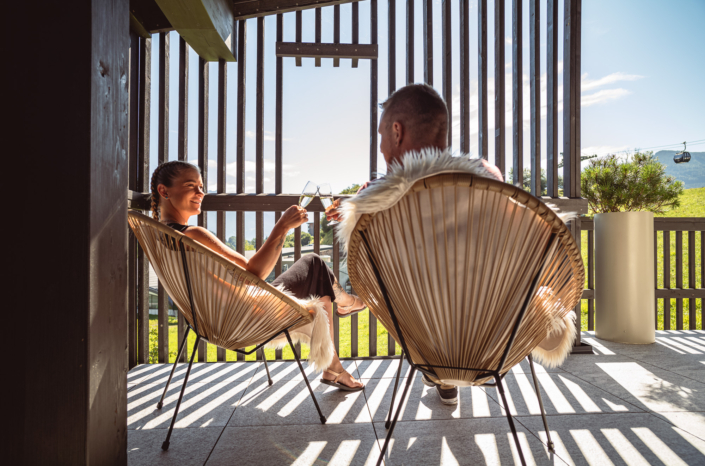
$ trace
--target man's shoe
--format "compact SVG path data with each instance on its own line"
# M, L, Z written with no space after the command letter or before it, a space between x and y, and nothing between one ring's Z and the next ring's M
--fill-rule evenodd
M442 403L448 405L456 405L458 401L458 389L456 386L443 384L438 384L433 381L426 376L426 374L422 374L422 383L429 387L435 387L438 394Z

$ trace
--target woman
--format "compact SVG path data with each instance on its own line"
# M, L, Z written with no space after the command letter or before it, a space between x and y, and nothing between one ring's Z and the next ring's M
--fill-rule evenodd
M199 169L188 162L172 161L158 165L151 178L152 210L155 218L227 258L263 280L270 274L281 254L282 247L288 231L308 221L307 211L300 206L292 206L286 210L261 248L249 259L232 250L205 228L187 225L190 216L201 214L201 204L205 193ZM360 311L367 306L358 298L345 293L333 273L318 255L310 254L298 261L271 284L275 286L282 286L296 297L302 299L318 295L332 321L332 301L338 302L339 316L344 317ZM359 391L365 387L344 370L336 353L330 367L323 373L322 382L346 391ZM331 337L334 332L331 325Z

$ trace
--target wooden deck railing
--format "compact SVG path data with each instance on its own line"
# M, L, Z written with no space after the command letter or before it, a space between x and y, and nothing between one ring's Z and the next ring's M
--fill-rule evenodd
M705 218L656 218L654 222L655 248L656 304L656 330L664 330L703 329L703 317L702 312L705 299L705 284L702 279L705 275ZM583 239L587 246L584 254L587 279L587 287L583 293L583 300L587 302L587 311L583 316L582 328L594 331L595 300L594 249L594 223L592 219L582 219L581 224ZM684 303L688 312L684 315Z

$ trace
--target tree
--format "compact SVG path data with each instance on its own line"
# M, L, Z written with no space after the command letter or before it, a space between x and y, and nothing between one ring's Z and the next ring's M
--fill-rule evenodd
M522 187L526 192L531 192L531 170L527 168L523 168L523 174ZM541 171L541 195L547 194L547 179L546 172L543 168ZM513 168L510 168L507 177L507 182L511 184L513 183ZM558 178L558 189L561 190L563 189L563 177L559 175Z
M621 160L613 154L601 159L591 161L581 175L581 193L587 199L591 212L598 213L633 211L648 211L660 214L671 208L680 207L679 198L683 191L683 183L672 176L666 176L665 167L654 156L653 151L637 152L629 159Z

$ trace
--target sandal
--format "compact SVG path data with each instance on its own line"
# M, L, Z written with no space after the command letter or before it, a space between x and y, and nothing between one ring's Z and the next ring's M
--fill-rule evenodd
M356 314L368 308L363 301L358 297L353 295L355 301L350 306L346 306L338 305L335 312L339 318L345 318ZM358 301L361 303L362 307L358 309L354 309ZM349 312L344 313L340 313L339 309Z
M338 373L334 371L330 370L324 370L327 372L335 376L335 380L328 380L321 378L321 383L329 385L337 388L340 390L354 392L360 391L365 388L364 384L360 387L351 387L344 384L338 382L343 373ZM357 383L357 380L351 375L352 380Z

